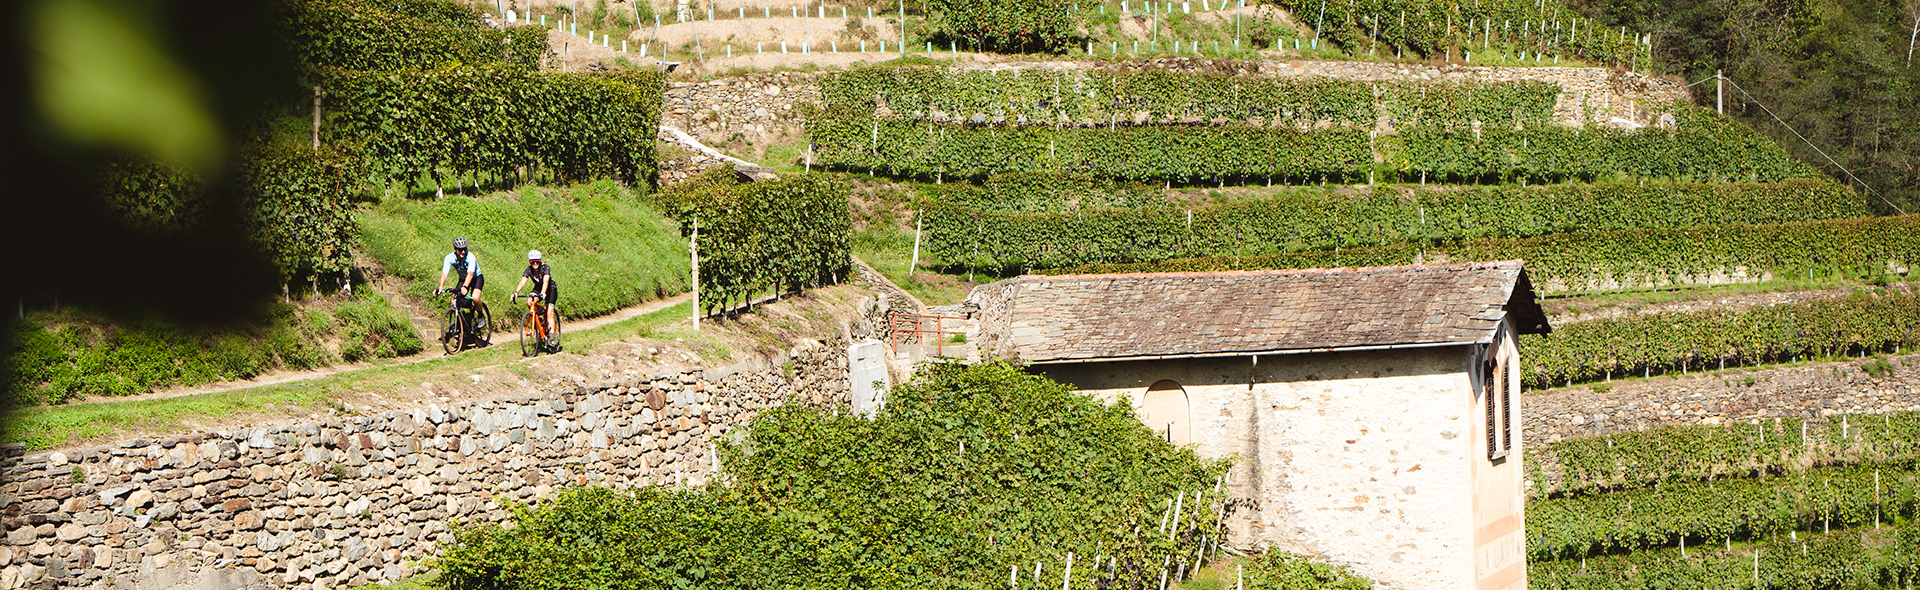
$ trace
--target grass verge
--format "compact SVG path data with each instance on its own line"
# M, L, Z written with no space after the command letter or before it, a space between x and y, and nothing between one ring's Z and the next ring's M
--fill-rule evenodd
M392 273L409 281L406 292L421 299L445 301L429 296L438 282L441 263L454 237L467 237L487 279L484 297L495 311L515 308L507 301L525 266L527 250L539 249L552 268L561 293L560 310L569 319L601 316L630 305L686 291L689 272L686 241L679 234L678 225L646 205L638 194L610 180L565 189L530 187L473 198L451 196L438 202L387 198L359 215L367 250Z
M26 408L8 413L0 430L0 443L25 443L29 449L38 450L107 439L120 432L186 431L196 424L228 420L243 416L297 416L326 407L345 394L402 388L432 375L444 375L512 362L521 358L510 334L496 333L493 346L413 363L384 365L302 381L221 392L154 399ZM565 346L572 351L584 351L597 345L635 335L646 336L691 314L690 304L682 303L665 309L575 333L566 334Z

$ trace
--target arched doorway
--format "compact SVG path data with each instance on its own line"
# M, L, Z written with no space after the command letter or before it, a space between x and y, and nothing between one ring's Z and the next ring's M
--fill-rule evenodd
M1190 415L1189 400L1182 386L1171 380L1161 380L1151 385L1143 396L1141 418L1148 426L1165 439L1175 444L1186 444L1190 442L1190 433L1189 429Z

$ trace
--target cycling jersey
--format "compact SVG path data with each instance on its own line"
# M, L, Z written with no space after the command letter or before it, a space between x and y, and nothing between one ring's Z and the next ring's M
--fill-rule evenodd
M457 276L462 278L470 272L478 277L483 275L477 263L477 255L469 251L464 259L460 259L456 253L448 253L443 260L442 274Z

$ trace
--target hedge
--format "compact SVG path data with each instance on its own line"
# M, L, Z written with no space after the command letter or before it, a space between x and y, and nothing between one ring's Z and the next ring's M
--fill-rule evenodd
M1755 364L1883 351L1920 344L1920 294L1905 291L1857 292L1850 296L1736 310L1725 308L1686 312L1665 312L1585 321L1558 326L1551 335L1523 337L1525 383L1531 387L1549 387L1555 384L1596 380L1615 374L1639 374Z
M581 181L612 176L634 184L656 181L655 146L664 82L659 72L627 72L604 74L544 74L503 67L343 73L333 88L334 104L325 127L328 140L363 145L379 174L409 182L446 165L457 174L483 172L514 176L520 168L549 170L564 180Z
M683 234L691 234L698 220L701 300L709 312L772 290L793 294L808 286L827 284L846 278L851 265L851 218L848 186L823 174L790 175L781 179L741 184L731 166L722 166L675 185L656 197L662 208L681 223Z
M1762 224L1869 216L1872 209L1862 196L1838 184L1816 180L1796 180L1779 183L1625 185L1620 184L1481 187L1438 189L1367 188L1352 196L1317 190L1295 190L1273 197L1185 207L1159 199L1159 187L1106 182L1071 175L1030 173L993 176L984 185L948 184L934 190L925 209L928 253L947 264L992 269L1055 268L1090 264L1146 262L1199 255L1251 254L1483 238L1518 238L1573 231L1665 228L1734 223ZM1138 206L1106 208L1108 204Z
M1516 239L1478 239L1430 244L1404 243L1386 246L1331 250L1316 250L1266 255L1183 258L1146 263L1104 264L1041 271L1047 274L1146 272L1177 272L1391 265L1441 261L1525 260L1536 289L1543 293L1565 293L1678 284L1724 274L1727 280L1815 276L1880 277L1920 260L1920 243L1912 239L1920 229L1920 215L1911 215L1756 225L1733 224L1709 226L1568 233Z

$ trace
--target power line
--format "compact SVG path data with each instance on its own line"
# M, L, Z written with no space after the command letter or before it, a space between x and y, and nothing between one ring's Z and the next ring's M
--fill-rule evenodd
M1864 188L1903 215L1907 214L1903 209L1863 181L1857 178L1852 172L1832 158L1777 115L1763 103L1746 91L1730 78L1719 76L1751 101L1819 154L1853 181L1858 183Z

